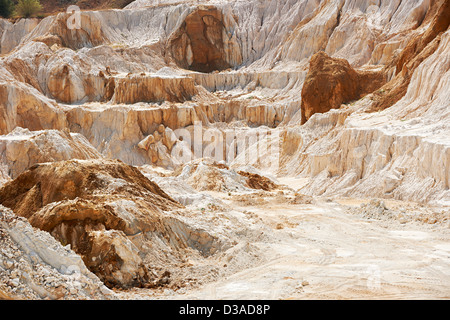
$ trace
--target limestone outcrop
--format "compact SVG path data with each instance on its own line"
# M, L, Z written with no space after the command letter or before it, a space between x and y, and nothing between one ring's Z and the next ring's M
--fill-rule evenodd
M16 22L14 24L6 20L1 19L0 26L0 54L6 54L10 52L19 45L23 37L24 37L29 33L39 24L39 19L20 19Z
M83 74L83 70L77 69L67 64L56 64L51 68L49 68L46 81L46 91L47 95L59 102L70 104L75 103L97 101L105 102L110 101L114 93L115 85L114 79L105 75L105 73L100 70L97 74L90 74L92 73Z
M69 128L70 132L83 134L92 146L106 158L117 158L134 165L153 164L171 166L170 148L162 141L150 142L160 124L171 130L188 127L200 120L205 127L218 122L255 127L263 125L272 128L285 125L292 126L304 123L316 112L322 113L345 104L355 104L355 108L344 107L342 119L361 106L373 111L391 107L405 95L413 73L439 46L443 33L448 27L448 1L426 1L398 0L389 2L292 0L272 1L217 1L213 2L171 1L158 4L142 0L133 2L124 10L82 11L80 28L70 29L67 22L71 15L63 13L47 17L34 26L35 20L23 20L14 27L3 19L0 27L3 39L15 39L0 63L4 71L2 78L3 90L25 92L12 95L22 99L6 98L6 91L2 96L2 105L6 106L1 122L1 132L7 134L17 126L34 130ZM314 59L328 61L323 67L329 66L333 72L315 70ZM313 73L316 77L316 84L326 81L330 88L309 89ZM370 94L370 108L364 103L357 103L364 94ZM285 146L291 156L296 151ZM314 121L327 121L322 116ZM348 63L338 63L343 57Z
M0 188L0 203L14 211L19 216L27 218L32 226L48 232L64 245L69 244L72 249L83 258L85 265L109 287L129 288L134 286L149 287L160 286L158 271L150 266L165 267L178 264L183 260L183 250L194 249L205 255L213 254L223 246L222 241L202 230L201 243L197 243L198 231L174 212L183 207L167 195L159 186L148 179L135 167L129 166L119 161L105 160L72 160L49 163L37 164Z
M428 26L425 31L412 37L396 59L392 62L395 62L395 71L396 75L394 79L385 85L379 93L375 95L374 100L373 110L383 110L393 105L401 99L406 93L413 74L415 70L422 62L436 51L441 40L441 34L447 30L450 24L450 1L436 1L424 19L423 25L428 22Z
M89 143L84 136L75 133L71 133L66 130L60 131L54 130L31 131L18 127L6 135L0 137L0 151L2 163L8 170L9 175L13 180L20 174L32 166L39 163L76 159L97 159L102 158L101 154L94 148Z
M44 96L35 89L21 82L8 80L4 81L0 80L0 112L0 134L7 134L17 127L22 127L33 131L47 129L55 129L59 130L64 129L67 125L65 114L57 104Z
M161 103L165 101L181 103L185 101L191 100L193 96L197 93L193 79L189 77L177 76L179 77L168 77L153 75L140 74L138 75L132 75L122 78L116 78L115 82L114 97L114 102L118 104L133 104L139 102L144 102Z
M311 180L301 191L310 195L320 194L325 195L337 194L358 197L373 195L381 197L440 204L448 203L448 176L446 168L449 162L449 140L443 136L448 130L448 90L440 90L448 85L448 59L449 31L447 30L436 43L437 47L414 71L404 96L396 103L380 112L372 113L373 104L377 103L376 96L381 94L384 87L349 106L322 114L315 114L303 127L290 128L291 132L302 139L297 149L283 148L282 172L310 175ZM387 85L397 82L395 78ZM291 171L295 165L296 169Z

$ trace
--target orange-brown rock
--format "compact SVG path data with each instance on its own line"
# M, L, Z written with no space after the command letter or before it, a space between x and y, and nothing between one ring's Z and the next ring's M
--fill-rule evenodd
M4 155L0 159L0 163L6 166L8 172L8 176L13 179L30 167L36 163L51 162L74 159L98 159L103 157L96 149L94 149L82 135L71 133L67 130L60 131L56 130L31 131L18 127L5 136L0 136L0 154Z
M43 96L36 90L30 86L16 81L0 82L0 134L7 134L17 127L26 128L33 131L48 129L54 129L61 130L67 127L67 121L64 113L57 104Z
M139 102L162 102L166 101L175 102L182 102L190 100L197 92L193 78L181 76L168 77L152 75L145 75L138 74L116 79L115 84L114 99L115 103L133 104Z
M80 75L76 72L75 68L66 64L57 64L51 71L48 76L47 85L48 94L59 102L67 103L69 104L84 101L100 101L105 102L110 100L114 94L115 82L113 77L106 76L104 72L101 71L97 74L92 74Z
M371 110L377 111L385 109L393 105L405 96L413 74L415 70L423 61L434 53L440 44L441 38L441 34L449 28L450 22L450 0L433 1L433 6L429 13L425 18L423 24L430 23L428 29L422 34L418 34L409 41L407 45L402 51L397 59L394 59L396 75L390 82L383 86L382 91L374 93L374 103Z
M104 41L105 37L102 30L102 22L96 18L95 15L80 13L80 28L68 29L68 21L72 15L68 13L58 13L48 31L48 34L59 37L60 41L52 40L51 42L60 44L63 46L76 50L85 47L91 47L99 45Z
M61 38L59 36L51 34L45 34L47 35L36 37L38 38L33 39L33 41L37 42L41 42L45 44L50 48L55 45L59 47L62 47L63 45Z
M178 65L183 68L203 72L211 72L215 70L223 70L229 68L230 64L226 60L226 55L224 51L224 46L223 35L224 31L223 16L220 10L214 7L201 6L187 16L180 29L173 33L169 41L169 50Z
M53 163L38 164L32 167L14 180L6 183L0 191L0 203L10 208L18 215L27 218L33 226L48 232L65 245L70 244L73 250L81 255L87 267L109 286L129 287L147 285L151 279L135 245L128 237L144 232L163 232L166 228L161 219L162 210L168 210L181 207L155 184L142 175L138 169L118 161L96 160L72 160Z
M266 191L271 191L277 188L278 187L274 182L267 178L263 176L253 173L251 173L243 171L239 171L238 174L247 178L247 183L250 188L255 189L260 189Z
M302 99L301 109L302 115L302 124L306 123L311 116L316 113L324 113L332 109L339 108L343 103L347 103L358 100L365 95L374 91L381 87L385 82L385 76L383 72L361 71L354 70L345 59L341 59L329 57L325 52L321 51L312 56L308 73L305 80L301 95Z
M102 190L108 189L108 183L116 179L122 179L124 184L123 188L108 191L109 195L116 191L117 195L141 196L154 203L155 209L168 209L178 205L172 199L154 183L141 174L137 168L125 164L120 161L106 160L72 160L51 163L37 164L17 177L14 181L4 186L0 191L0 202L13 210L17 214L28 218L36 212L28 208L39 209L50 203L78 198L88 199L94 197ZM110 181L105 179L113 179Z
M41 92L41 89L38 81L36 72L22 59L18 58L12 58L5 61L5 66L8 71L13 75L16 80L26 83L32 86ZM35 64L39 64L36 58Z
M418 36L411 39L406 47L401 53L396 64L396 70L397 74L401 72L404 66L422 51L438 34L447 30L450 24L450 0L441 0L434 2L432 7L429 11L422 24L423 25L429 21L426 20L431 20L431 25L422 36ZM437 13L433 12L437 9Z

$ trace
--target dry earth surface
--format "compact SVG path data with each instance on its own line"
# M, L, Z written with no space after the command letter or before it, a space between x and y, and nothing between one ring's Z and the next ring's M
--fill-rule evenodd
M347 199L316 199L313 204L288 204L297 197L288 193L280 199L279 194L257 197L258 202L264 199L266 204L242 206L226 196L223 200L235 210L229 219L240 219L240 229L236 230L238 246L207 261L191 259L189 268L200 268L208 275L193 277L194 285L178 289L171 288L151 293L138 289L123 294L124 299L223 299L228 300L241 299L245 300L260 299L448 299L450 275L448 271L450 260L449 231L449 211L441 215L439 209L424 208L419 205L399 201L387 202L385 207L382 201L373 200L373 205L366 205L369 200ZM231 213L219 212L206 212L211 218ZM402 213L407 212L411 215L406 218ZM434 218L435 211L441 218Z

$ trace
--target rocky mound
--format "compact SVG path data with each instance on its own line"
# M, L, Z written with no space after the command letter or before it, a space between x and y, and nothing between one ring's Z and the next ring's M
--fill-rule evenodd
M129 239L144 232L151 238L152 232L167 236L170 230L163 218L163 212L181 207L155 184L142 175L138 169L124 164L119 161L82 160L40 164L34 166L6 185L0 191L0 203L12 209L17 215L27 218L33 226L48 232L65 245L70 244L74 251L81 255L87 267L109 286L117 286L124 287L150 285L152 278L142 260L138 247Z
M332 109L338 108L344 103L353 102L374 91L381 87L385 82L385 77L382 72L360 71L353 69L346 59L332 58L322 51L320 51L311 57L309 70L304 83L301 96L302 96L301 113L302 111L302 124L306 123L311 116L316 113L324 113Z
M61 201L72 200L77 198L89 200L104 195L118 196L126 198L140 196L152 201L155 210L168 210L178 205L156 185L142 175L139 170L120 161L106 160L94 160L90 161L73 160L52 163L36 164L13 181L3 187L0 193L0 197L2 204L13 209L18 215L28 218L34 213L30 208L40 209L50 203Z
M450 210L443 209L440 211L435 211L429 208L412 203L408 204L390 204L388 207L382 199L371 199L369 202L360 204L360 206L348 206L346 211L352 214L358 215L366 219L370 219L390 221L398 221L402 223L412 223L416 222L426 224L440 224L445 225L450 219Z

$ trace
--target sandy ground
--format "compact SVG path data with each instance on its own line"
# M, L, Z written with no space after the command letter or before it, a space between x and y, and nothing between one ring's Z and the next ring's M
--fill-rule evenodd
M244 234L239 242L244 242L250 248L242 259L252 259L240 269L233 273L224 273L213 281L193 288L184 288L180 290L166 290L150 293L144 290L122 293L124 298L177 299L219 299L228 300L251 299L444 299L450 298L450 241L449 222L430 224L415 221L407 223L395 220L370 219L348 211L349 206L356 208L367 201L355 199L324 199L315 201L314 204L296 204L282 203L274 198L263 205L247 205L240 207L232 206L238 211L249 213L272 231L259 238L246 239ZM216 259L210 262L216 266L223 262L223 269L229 268L224 258L221 262ZM228 197L223 196L222 200L232 204ZM297 185L301 185L302 181L296 181Z
M193 292L175 297L190 299L354 299L364 298L385 299L419 299L450 298L450 235L447 230L440 231L417 226L393 225L389 227L383 226L376 222L369 222L343 214L339 208L330 205L305 208L273 208L269 211L256 211L262 216L273 219L280 215L287 217L288 221L299 224L294 228L280 229L277 239L269 242L254 243L270 257L268 262L254 268L250 268Z

